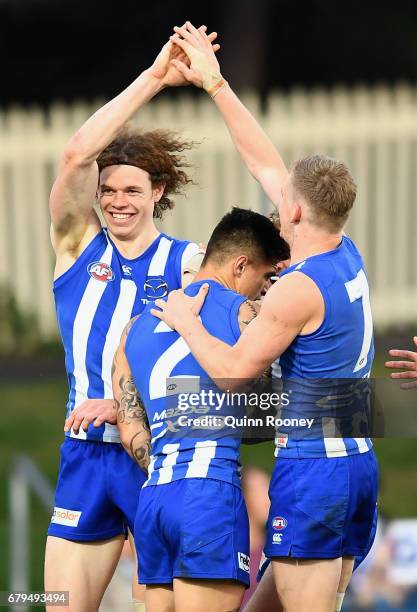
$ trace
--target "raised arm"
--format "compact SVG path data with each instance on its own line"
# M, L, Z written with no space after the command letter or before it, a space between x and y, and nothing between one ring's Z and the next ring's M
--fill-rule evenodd
M267 293L262 302L259 313L247 326L234 346L230 346L208 333L196 316L204 298L203 287L195 298L186 297L182 291L171 292L167 301L157 300L156 304L161 310L153 309L151 312L181 334L201 366L220 388L232 390L240 387L245 379L257 379L277 357L281 355L301 331L316 324L323 315L323 301L317 286L307 277L299 273L293 273L279 279Z
M113 392L117 408L117 423L123 447L145 472L148 468L150 457L150 430L144 405L135 385L125 352L126 337L134 320L133 318L123 333L121 341L114 358L112 373Z
M288 172L282 159L275 147L261 127L222 77L219 64L208 39L204 32L196 28L188 21L184 27L174 28L176 33L171 39L188 55L191 64L189 68L177 58L171 62L183 73L184 77L197 86L202 87L212 96L217 107L222 115L236 148L250 172L261 185L266 194L275 205L279 203L281 196L281 190L288 177Z
M123 126L141 106L151 99L163 86L154 65L152 68L144 71L128 88L96 112L86 122L72 137L66 146L60 161L58 175L52 189L50 200L50 209L52 228L52 242L58 257L67 253L77 255L77 249L82 250L84 238L91 239L100 229L100 222L93 208L98 184L98 168L96 160L99 155L114 138ZM162 61L169 51L169 47L165 46L155 63Z
M186 60L184 53L170 41L164 46L151 67L143 72L139 77L120 94L101 108L72 136L65 149L60 162L58 174L51 193L50 208L52 227L51 236L53 245L58 257L65 254L75 257L101 228L99 220L93 209L98 181L98 167L96 161L101 152L112 142L120 130L139 108L151 99L164 87L189 84L170 61L174 58ZM207 39L213 41L217 35L213 32ZM214 49L218 50L218 45L214 45Z

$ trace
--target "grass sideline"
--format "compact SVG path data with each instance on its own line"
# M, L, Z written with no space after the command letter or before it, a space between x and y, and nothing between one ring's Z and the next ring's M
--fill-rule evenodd
M46 379L41 378L28 382L12 381L0 382L2 418L0 424L0 550L7 553L0 555L0 590L8 590L8 553L9 547L7 518L8 514L7 499L8 474L14 457L21 453L28 455L37 465L53 486L56 480L59 457L59 447L63 439L63 421L67 392L67 384L65 379ZM417 440L408 439L396 440L376 440L375 445L381 468L381 482L380 511L390 518L399 517L417 516L417 493L415 489L415 483L417 479ZM30 529L31 565L31 590L42 590L43 558L46 532L50 518L38 501L31 495L31 522ZM244 446L242 450L242 464L256 465L270 472L273 465L273 447L271 442L254 446Z

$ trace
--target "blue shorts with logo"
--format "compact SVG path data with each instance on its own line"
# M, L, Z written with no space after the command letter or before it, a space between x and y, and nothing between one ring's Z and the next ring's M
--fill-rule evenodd
M54 511L48 531L48 535L76 541L94 541L108 539L121 534L126 534L129 527L133 534L135 516L141 488L147 476L128 455L121 444L81 440L66 438L61 447L61 460L54 505Z
M266 557L325 558L337 558L343 556L355 556L363 559L369 550L374 526L378 489L378 468L374 450L365 453L336 458L311 458L303 459L277 458L269 489L271 504L267 526L266 544L264 549Z
M374 543L376 535L378 520L378 507L376 504L375 508L373 522L371 531L366 550L363 555L356 555L355 558L353 571L355 571L365 559L369 553ZM271 558L267 558L263 553L260 563L256 579L258 583L262 578L267 569L271 562Z
M171 584L174 578L237 580L249 587L249 527L247 511L241 490L232 484L207 478L191 478L173 481L169 483L144 487L141 492L136 520L135 541L140 569L139 582L143 584Z

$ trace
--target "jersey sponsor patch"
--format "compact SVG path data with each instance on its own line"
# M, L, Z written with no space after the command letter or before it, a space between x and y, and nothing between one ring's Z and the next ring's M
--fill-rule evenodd
M77 527L82 512L80 511L65 509L66 508L55 507L51 520L51 523L54 523L72 527Z
M250 572L250 558L249 556L244 554L245 553L238 552L238 562L239 568L248 573Z
M168 285L162 276L157 277L148 277L144 284L144 291L148 300L154 300L163 298L167 296L169 291L168 289Z
M282 517L274 517L272 521L272 525L273 529L277 530L281 530L285 529L288 523L286 519Z
M87 270L91 277L97 280L104 282L109 282L114 280L115 276L113 271L109 265L105 263L101 262L93 262L88 265Z

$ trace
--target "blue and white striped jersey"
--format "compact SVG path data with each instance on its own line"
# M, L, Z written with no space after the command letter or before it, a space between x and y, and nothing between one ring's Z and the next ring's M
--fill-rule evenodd
M240 434L220 422L219 427L203 424L203 417L214 417L222 419L227 411L214 395L209 400L206 395L211 391L215 394L216 387L192 355L188 346L182 337L157 318L151 315L148 308L136 321L129 332L126 343L126 354L136 386L145 405L151 431L151 460L148 472L149 476L144 486L157 485L185 478L211 478L228 482L240 487L240 467L239 460ZM210 288L200 315L203 324L208 332L230 345L235 344L240 335L238 316L239 307L247 299L224 287L214 280L194 282L186 290L187 295L196 295L203 282L209 282ZM235 407L229 406L230 414L234 413Z
M366 437L342 437L345 431L347 436L352 436L352 431L365 431L364 436L369 435L366 420L369 416L370 374L374 356L373 327L368 283L362 259L354 243L347 236L343 236L341 244L334 250L308 258L284 271L281 276L296 271L303 273L313 280L321 292L325 307L324 320L318 329L311 334L299 335L281 356L279 362L282 372L284 391L290 392L289 406L282 411L281 418L316 418L320 430L316 439L314 425L311 431L280 428L276 440L276 457L337 457L366 452L372 448L371 440ZM341 435L333 435L335 431L340 431Z
M58 323L65 351L65 361L69 387L69 399L67 405L67 416L86 399L109 399L113 397L111 375L112 362L124 328L132 316L140 314L148 302L166 296L168 292L181 286L181 273L183 266L198 250L198 246L193 243L177 240L161 233L140 257L133 259L124 258L113 243L107 232L104 228L90 243L72 266L53 283ZM81 428L78 436L71 431L65 435L82 439L109 442L120 442L117 427L106 423L99 428L90 427L86 434Z

